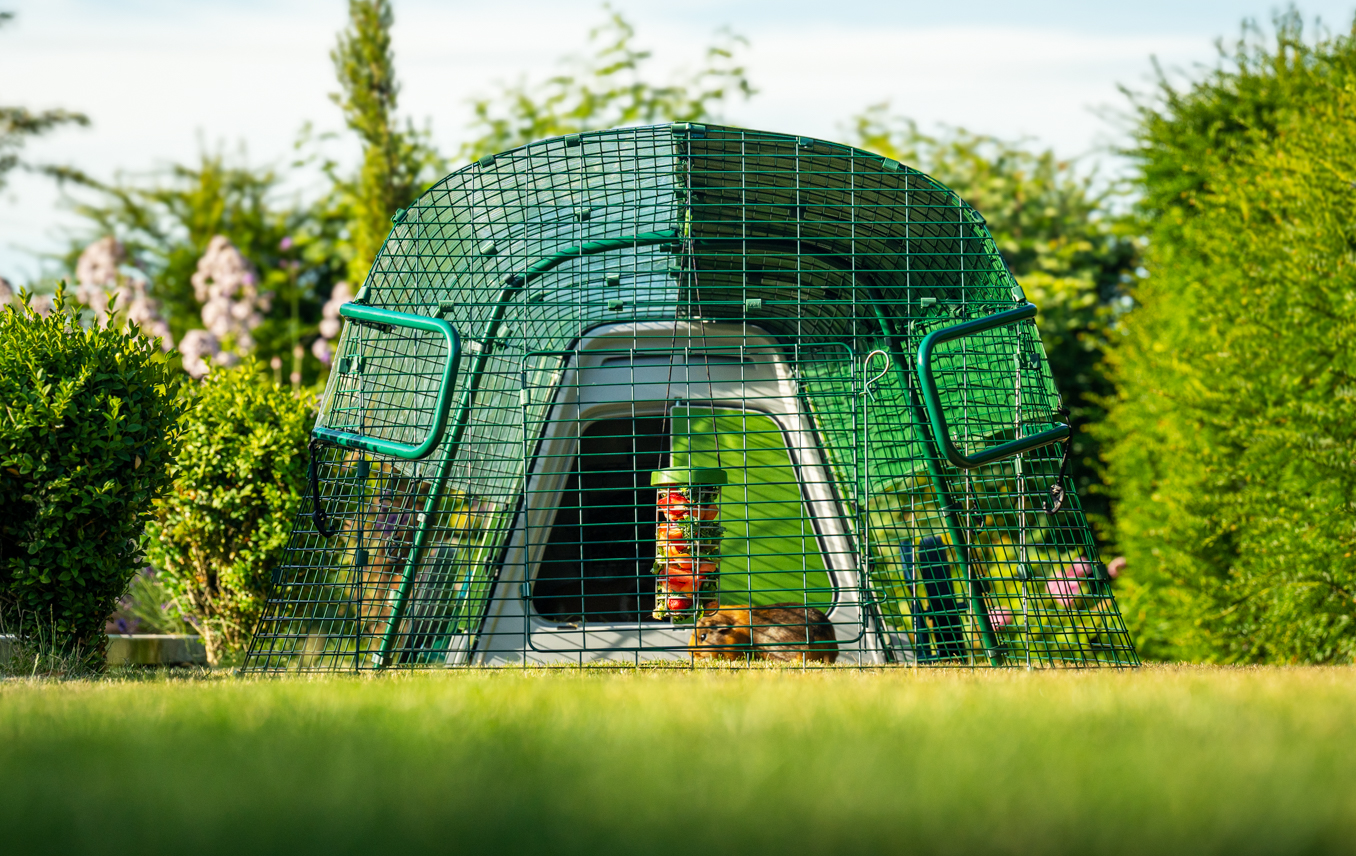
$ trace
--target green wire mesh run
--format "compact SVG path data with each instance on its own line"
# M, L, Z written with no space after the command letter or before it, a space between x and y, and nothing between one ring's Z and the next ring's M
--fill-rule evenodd
M487 158L451 174L398 216L341 337L319 420L313 463L318 499L303 503L244 666L251 671L519 664L781 662L871 666L1131 666L1138 662L1076 495L1054 504L1067 430L1030 308L976 211L926 175L870 153L815 139L686 124L621 129L547 140ZM718 501L706 505L651 482L656 471L722 470ZM413 326L359 320L374 309L403 314ZM446 321L461 338L436 333L427 319Z

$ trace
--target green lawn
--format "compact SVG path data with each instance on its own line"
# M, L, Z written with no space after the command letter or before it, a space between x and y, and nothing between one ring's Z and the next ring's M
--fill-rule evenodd
M918 852L937 853L1319 853L1356 851L1356 671L1349 669L1239 670L1147 669L1133 673L858 673L849 671L472 673L328 679L133 679L62 683L0 682L0 851L7 853L359 853L536 851L545 854L665 852L710 854Z

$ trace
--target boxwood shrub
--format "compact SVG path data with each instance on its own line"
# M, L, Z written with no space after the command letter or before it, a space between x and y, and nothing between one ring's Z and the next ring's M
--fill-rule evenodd
M243 654L267 596L271 573L285 545L307 485L307 445L314 418L314 396L279 386L264 374L256 361L249 360L232 369L215 369L200 384L184 392L188 403L180 454L171 469L174 485L155 504L154 518L147 527L147 555L178 610L202 635L212 664L233 663Z
M135 327L123 330L97 325L83 326L62 289L57 292L54 310L46 318L28 306L27 298L0 309L0 627L29 645L35 642L96 669L103 661L105 620L143 563L139 541L154 499L167 485L184 403L178 394L183 375L154 340L139 336Z

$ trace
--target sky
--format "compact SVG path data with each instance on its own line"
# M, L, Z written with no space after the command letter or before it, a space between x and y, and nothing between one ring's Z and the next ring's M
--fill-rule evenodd
M1062 155L1104 159L1124 137L1122 86L1143 91L1152 83L1151 57L1180 75L1215 61L1217 38L1235 39L1244 18L1268 21L1278 4L1264 0L969 0L965 3L911 0L722 0L612 0L635 26L639 45L653 51L656 76L696 66L716 31L725 26L749 40L744 58L759 95L727 112L730 124L842 140L850 116L881 101L928 128L944 123L1053 148ZM0 31L0 105L81 110L93 120L91 128L62 130L29 143L25 154L30 161L73 165L98 177L145 176L176 162L192 162L204 148L244 153L252 163L284 165L302 126L341 131L340 113L327 97L336 88L328 54L347 14L342 0L0 0L17 17ZM588 31L605 17L601 3L569 0L521 0L497 4L456 0L396 0L393 35L403 114L430 126L443 151L455 151L470 118L469 100L505 82L545 78L561 56L585 50ZM0 275L18 284L58 271L51 258L85 228L49 180L13 172L0 197ZM1337 31L1350 29L1356 0L1308 0L1299 9Z

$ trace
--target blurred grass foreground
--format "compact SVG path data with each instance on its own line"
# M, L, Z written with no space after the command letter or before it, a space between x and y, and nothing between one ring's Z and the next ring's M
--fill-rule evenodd
M1356 828L1356 683L1351 669L1152 668L1117 674L872 674L837 671L492 673L280 680L129 678L124 681L0 683L0 826L8 853L78 852L205 853L549 852L553 854L667 852L1187 853L1350 852Z

